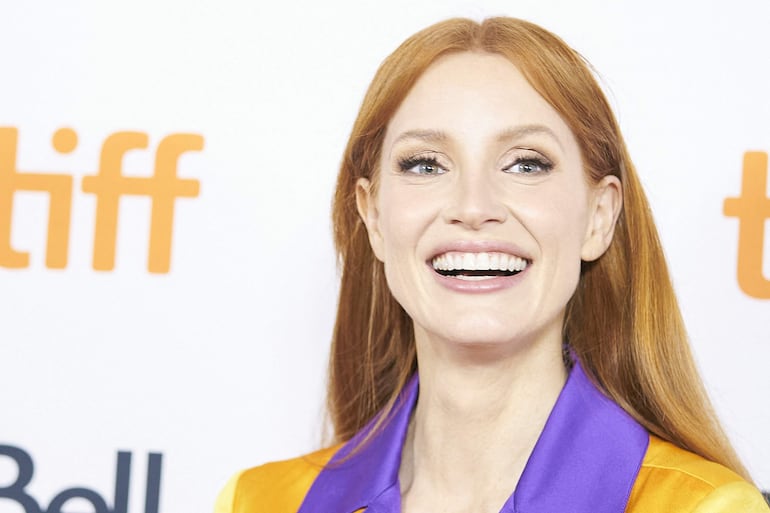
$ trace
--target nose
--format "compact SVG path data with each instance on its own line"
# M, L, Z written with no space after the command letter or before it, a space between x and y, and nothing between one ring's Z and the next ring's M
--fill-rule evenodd
M477 170L460 171L456 173L451 197L444 211L445 221L449 223L463 225L470 229L477 230L489 223L502 223L507 216L507 210L500 199L499 184L495 184L492 174L487 170L479 169Z

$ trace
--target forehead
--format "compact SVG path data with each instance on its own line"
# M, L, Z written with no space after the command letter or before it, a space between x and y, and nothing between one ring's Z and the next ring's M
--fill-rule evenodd
M385 140L386 147L398 141L401 134L411 131L432 131L441 132L451 138L460 138L467 141L496 138L521 126L543 125L556 135L560 142L577 144L571 131L559 114L529 83L519 70L511 62L501 55L477 52L463 52L444 56L435 61L421 76L410 91L390 121Z

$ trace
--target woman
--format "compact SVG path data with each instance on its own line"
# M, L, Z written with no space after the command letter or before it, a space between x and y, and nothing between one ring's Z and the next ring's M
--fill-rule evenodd
M611 110L583 59L557 37L534 25L516 19L494 18L480 24L460 18L439 23L411 37L383 63L368 91L343 158L334 205L335 240L342 262L341 290L330 365L329 406L338 445L298 459L266 465L238 474L221 494L218 512L498 512L665 512L768 511L715 419L693 364L683 326L649 208Z

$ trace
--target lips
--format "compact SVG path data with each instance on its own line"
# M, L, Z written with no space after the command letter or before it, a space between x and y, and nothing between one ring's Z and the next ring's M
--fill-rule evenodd
M456 240L433 248L432 256L426 262L439 284L456 292L469 293L482 293L498 291L512 287L521 281L523 272L532 264L533 260L525 250L507 241Z

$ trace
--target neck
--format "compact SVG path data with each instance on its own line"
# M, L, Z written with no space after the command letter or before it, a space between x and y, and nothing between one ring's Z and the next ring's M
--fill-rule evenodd
M420 393L403 452L400 474L405 511L420 511L430 504L433 511L498 511L516 485L566 379L560 336L547 343L531 344L507 353L499 348L454 347L443 343L438 344L417 336L417 347L420 366Z

